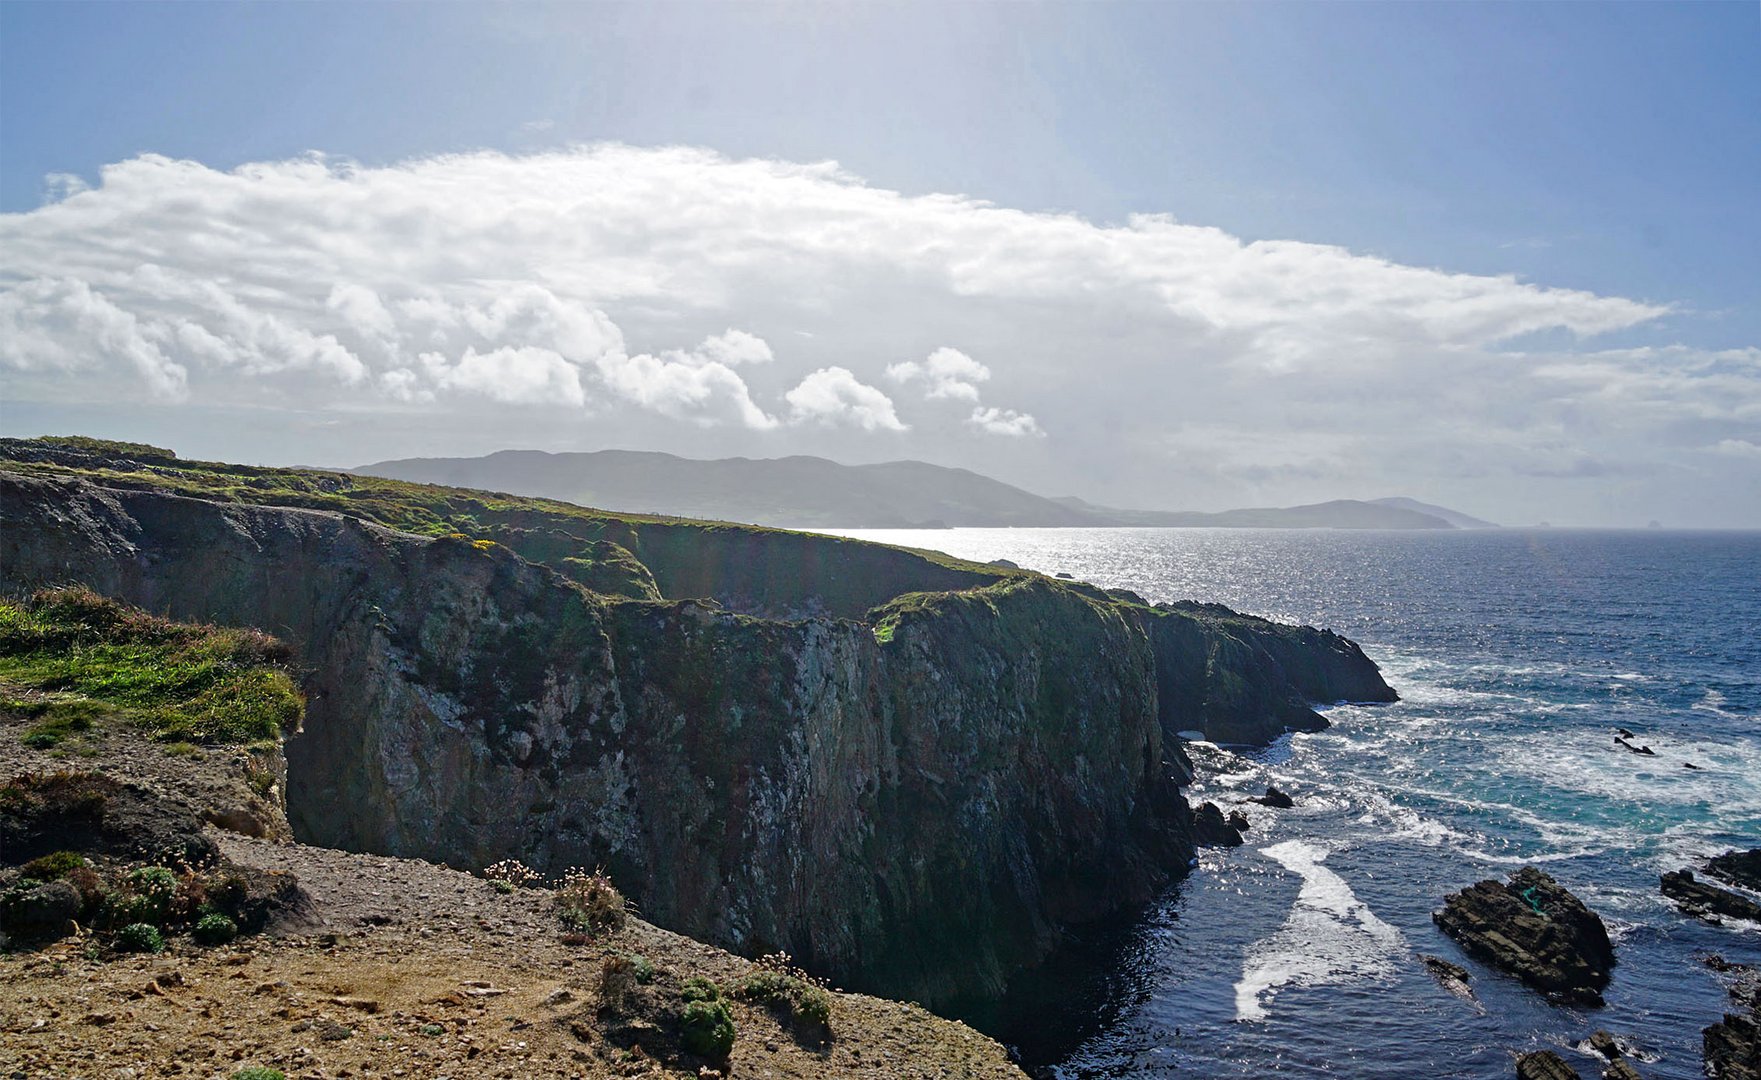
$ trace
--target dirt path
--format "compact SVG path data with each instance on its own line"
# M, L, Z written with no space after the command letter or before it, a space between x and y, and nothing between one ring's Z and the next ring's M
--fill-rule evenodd
M293 872L314 901L305 923L213 950L179 939L162 955L97 959L79 937L40 950L0 956L0 1071L15 1077L226 1077L243 1065L271 1065L294 1077L515 1077L675 1075L642 1054L608 1044L595 1026L600 962L612 950L644 956L658 968L730 985L754 969L749 962L631 918L623 929L586 945L567 945L545 891L498 892L482 879L431 864L217 834L225 853L238 863ZM742 1077L1022 1078L995 1042L913 1006L841 993L834 998L829 1046L804 1047L767 1010L736 1002L731 1074Z

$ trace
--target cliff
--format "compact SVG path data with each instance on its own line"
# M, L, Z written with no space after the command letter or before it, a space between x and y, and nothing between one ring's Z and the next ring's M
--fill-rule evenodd
M1182 869L1192 850L1190 810L1176 789L1187 768L1169 729L1268 735L1308 716L1306 699L1391 694L1349 642L1209 609L1150 608L1033 575L833 538L607 515L563 505L289 470L256 470L11 442L0 475L0 583L9 589L72 580L159 612L269 630L297 649L308 703L304 731L288 743L288 812L297 836L308 842L478 866L514 855L541 867L603 865L654 923L752 955L781 948L846 985L933 1003L995 996L1012 973L1043 958L1067 927L1143 902Z

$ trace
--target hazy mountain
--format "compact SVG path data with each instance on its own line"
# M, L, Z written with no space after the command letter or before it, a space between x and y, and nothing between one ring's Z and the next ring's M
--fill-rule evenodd
M1456 527L1440 516L1413 509L1357 500L1339 500L1281 508L1246 508L1218 512L1133 510L1098 506L1078 500L1060 500L1061 505L1074 508L1079 505L1101 520L1097 524L1166 527L1406 529L1435 529Z
M1498 524L1433 504L1406 497L1388 497L1369 501L1375 504L1411 510L1439 518L1458 528L1468 529L1499 528Z
M1456 527L1454 519L1481 526L1476 519L1409 500L1341 500L1297 507L1240 509L1217 513L1131 510L1096 505L1074 497L1046 498L967 470L912 461L850 466L815 457L695 460L664 453L613 450L585 453L504 451L477 458L415 458L380 462L355 469L360 474L558 499L603 509L809 528L992 526L1099 526L1432 529Z
M500 452L479 458L408 459L371 464L353 471L369 475L553 498L605 509L798 527L940 527L952 525L1064 525L1095 524L1085 513L967 470L906 461L852 467L812 456L694 460L663 453L612 450L589 453Z

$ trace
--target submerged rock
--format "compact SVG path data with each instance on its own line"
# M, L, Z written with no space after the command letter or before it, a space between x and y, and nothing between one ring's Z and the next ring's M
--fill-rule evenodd
M1660 883L1662 893L1676 902L1683 912L1710 921L1718 921L1717 916L1743 919L1761 922L1761 905L1738 893L1699 881L1689 869L1663 873Z
M1543 1050L1520 1055L1516 1061L1515 1074L1518 1080L1582 1080L1580 1074L1568 1064L1556 1053L1550 1050Z
M1433 917L1438 926L1470 953L1549 996L1581 1004L1599 1005L1616 957L1602 920L1545 872L1526 866L1504 883L1488 879L1453 894Z
M1440 957L1420 953L1419 958L1433 978L1445 989L1454 995L1469 1001L1477 1000L1470 984L1473 975L1464 968Z

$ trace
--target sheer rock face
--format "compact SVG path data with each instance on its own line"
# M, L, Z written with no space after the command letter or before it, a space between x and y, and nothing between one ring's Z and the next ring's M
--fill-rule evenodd
M1329 723L1311 707L1313 703L1394 701L1398 698L1357 644L1330 631L1272 623L1213 604L1184 602L1156 606L1145 621L1155 653L1160 707L1166 733L1198 729L1212 742L1264 744L1288 731L1320 731Z
M172 617L260 627L295 645L308 675L306 729L288 741L288 816L304 841L476 867L512 856L553 872L572 865L606 867L650 920L749 955L780 949L845 985L932 1003L996 995L1011 974L1044 958L1066 927L1141 903L1183 870L1193 851L1192 814L1176 785L1190 776L1159 691L1167 685L1202 722L1208 702L1295 702L1318 685L1283 628L1251 619L1222 631L1206 628L1224 617L1145 608L1025 574L961 591L904 595L858 621L824 616L787 621L729 612L712 600L656 599L642 568L652 539L610 555L554 537L555 553L398 533L331 512L226 503L0 471L0 583L10 588L73 581ZM619 597L584 588L567 558L620 563ZM1344 657L1349 675L1381 678L1354 645L1327 643L1317 671ZM1163 663L1189 664L1169 638L1191 639L1202 685L1190 688ZM653 582L681 580L688 553L678 538Z
M1444 908L1433 915L1438 926L1469 952L1553 998L1599 1006L1614 962L1613 949L1601 919L1544 872L1527 866L1515 873L1507 884L1486 879L1447 898Z

